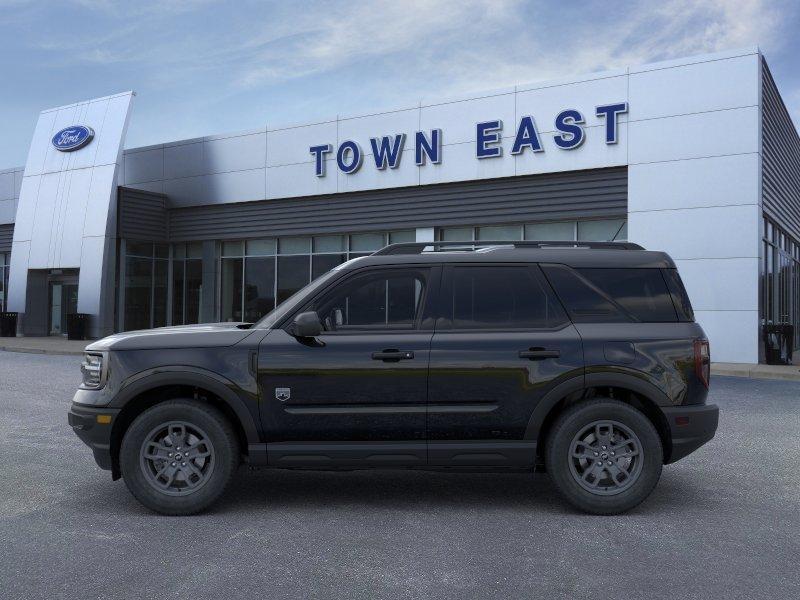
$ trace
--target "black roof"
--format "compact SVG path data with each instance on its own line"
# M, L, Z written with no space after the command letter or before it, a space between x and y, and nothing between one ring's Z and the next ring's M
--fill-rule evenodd
M356 259L347 264L355 268L370 265L465 263L546 263L563 264L574 267L624 268L675 268L675 264L666 253L646 250L635 244L623 242L567 242L527 241L523 242L495 241L478 241L474 242L428 242L406 243L389 245L369 256Z

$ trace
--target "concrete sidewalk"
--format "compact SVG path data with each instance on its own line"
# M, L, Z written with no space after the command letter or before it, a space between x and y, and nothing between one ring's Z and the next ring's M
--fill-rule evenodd
M755 364L733 363L712 363L711 368L712 375L743 377L755 379L775 379L800 381L800 366L796 365L777 365Z
M63 337L51 336L53 337L0 337L0 350L16 352L44 354L69 355L82 355L85 347L92 342L89 340L69 340Z

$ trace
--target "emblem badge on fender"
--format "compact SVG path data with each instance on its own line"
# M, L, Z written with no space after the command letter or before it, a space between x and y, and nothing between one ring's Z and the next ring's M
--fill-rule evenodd
M290 388L275 388L275 398L280 401L284 402L290 399L291 392Z

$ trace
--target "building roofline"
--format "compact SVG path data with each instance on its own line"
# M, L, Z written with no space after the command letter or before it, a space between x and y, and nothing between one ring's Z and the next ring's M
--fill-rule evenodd
M341 114L318 118L305 122L290 122L273 125L269 124L247 130L225 132L178 140L172 140L144 146L125 148L123 152L136 152L172 146L177 146L223 138L236 137L249 134L290 129L319 124L419 109L419 108L467 101L489 97L512 94L518 92L564 86L576 83L623 76L674 67L729 59L751 55L761 55L760 47L756 46L749 46L730 50L696 55L633 66L628 66L601 71L565 76L560 78L529 82L520 82L510 87L487 90L476 90L472 93L449 97L442 96L428 98L422 97L415 103L402 106L385 107L360 114Z
M84 100L56 107L46 109L41 111L40 114L45 114L56 111L74 107L82 105L86 105L95 102L102 101L124 96L135 96L136 94L133 90L122 92L88 100Z

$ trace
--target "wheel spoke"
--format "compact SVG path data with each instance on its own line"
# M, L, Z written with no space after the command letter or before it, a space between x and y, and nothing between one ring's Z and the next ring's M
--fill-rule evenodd
M191 461L187 461L186 465L183 469L186 476L186 480L187 486L191 487L195 487L203 481L204 477L203 473ZM192 481L192 475L197 475L197 481Z
M602 469L599 469L596 464L593 462L585 471L582 476L583 481L591 487L597 487L602 475ZM592 481L589 480L589 476L594 476L594 480Z
M144 455L148 460L169 460L170 449L169 449L157 442L153 441L146 442L147 449Z
M617 451L631 445L635 447L635 441L631 439L624 439L623 441L616 444L611 447L611 450Z
M607 469L615 483L620 484L628 477L628 473L619 467L615 462L611 462L611 464L607 465Z
M168 463L162 470L157 473L155 478L161 487L165 488L169 488L173 483L178 470L177 468ZM166 481L162 481L162 477L166 478Z
M172 441L173 446L178 446L184 444L185 439L186 435L186 430L185 426L181 422L176 424L170 424L168 432L169 432L169 436Z
M635 449L630 451L616 452L614 458L618 459L621 458L627 458L634 457L639 455L639 451Z

